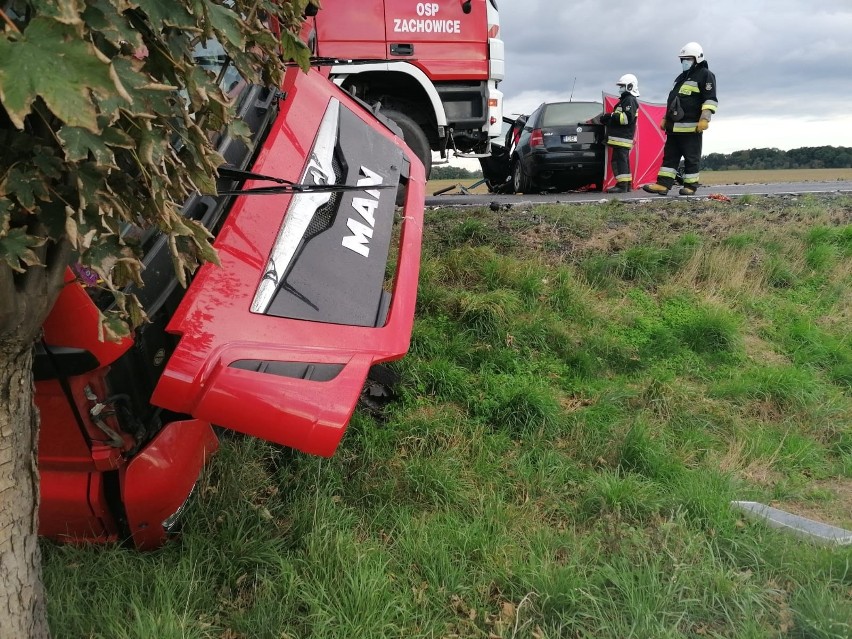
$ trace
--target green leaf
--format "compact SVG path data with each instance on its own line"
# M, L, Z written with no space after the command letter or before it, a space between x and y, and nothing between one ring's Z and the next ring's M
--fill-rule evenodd
M54 148L48 146L40 145L34 151L34 156L32 159L32 165L47 178L55 180L61 180L65 169L64 163Z
M45 239L27 235L24 228L12 228L5 237L0 238L0 261L6 262L11 269L18 272L25 272L21 264L27 266L35 266L41 263L32 249L40 246L45 243Z
M128 43L135 49L142 44L141 34L131 26L125 16L108 0L88 0L86 9L83 14L83 18L90 29L98 32L117 48L124 43ZM122 8L127 8L124 4L120 3Z
M199 32L196 18L189 13L184 5L170 0L139 0L138 5L148 17L155 32L159 32L168 26L192 32Z
M91 204L99 204L105 208L111 198L106 186L106 179L108 171L108 167L101 168L89 162L79 165L73 175L76 179L81 209Z
M186 147L180 152L180 158L183 163L183 169L195 189L203 193L216 194L215 169L225 162L221 155L204 148L203 143L205 132L200 128L193 125L182 131L182 137Z
M209 96L218 90L211 74L200 67L194 67L186 76L186 88L187 96L190 101L190 111L197 112L205 107L209 100Z
M228 43L241 49L245 46L245 40L243 36L241 27L242 22L234 12L224 6L205 0L204 5L206 9L207 16L214 30L226 39ZM219 38L220 42L224 45L222 38Z
M231 136L248 142L251 138L251 128L242 120L233 120L228 127L228 131Z
M93 228L85 222L80 222L72 216L68 216L65 221L65 234L74 249L82 253L84 251L88 249L98 232L97 228Z
M143 66L141 62L125 58L114 58L113 65L116 75L123 86L132 99L132 104L129 105L117 95L113 95L99 99L98 103L104 112L111 113L117 109L122 108L132 115L150 116L155 115L170 115L176 112L176 87L152 83L150 78L140 71Z
M107 286L111 289L122 287L128 283L128 279L133 279L134 269L121 267L117 268L123 261L138 262L131 248L122 244L118 235L102 234L95 237L91 245L87 250L81 251L80 262L96 271Z
M57 133L65 150L65 156L68 161L74 162L88 159L90 152L98 164L110 166L115 166L113 153L107 146L101 137L83 128L65 126Z
M101 321L99 335L99 339L102 341L106 340L116 342L125 337L129 336L130 332L129 326L118 312L111 311L101 315Z
M169 246L174 270L179 283L183 288L187 288L187 273L191 274L193 271L193 266L191 261L187 259L186 253L178 248L178 244L176 236L169 236Z
M33 0L33 5L37 15L48 17L65 24L72 25L77 25L81 24L80 15L83 9L83 3L79 0L63 0L59 3L54 0Z
M9 170L5 179L0 185L0 193L13 195L25 210L31 211L35 208L38 200L45 201L50 200L50 194L45 177L39 172L17 164Z
M208 230L200 223L195 220L189 220L188 225L191 230L192 239L194 240L200 257L202 262L210 262L220 267L221 265L216 251L210 243L212 237Z
M156 167L161 165L163 158L167 151L167 142L163 137L162 132L149 127L143 128L141 127L136 130L133 133L137 141L137 154L140 162L144 165Z
M287 31L283 31L281 35L282 57L286 60L292 60L297 63L302 70L306 72L310 69L310 50L297 34Z
M130 325L135 328L150 320L149 319L136 295L129 295L127 302L127 312Z
M99 136L79 127L69 127L65 126L58 132L58 136L62 142L66 159L71 162L86 160L91 152L97 164L106 166L115 167L114 155L110 147L116 147L132 149L135 145L134 140L122 130L112 127L107 127Z
M135 146L134 140L124 131L118 128L112 127L108 127L103 130L101 137L108 146L120 148L131 149Z
M21 130L34 101L40 96L53 113L66 124L85 128L97 132L98 128L96 108L90 96L90 91L105 95L116 93L117 88L110 76L110 65L101 58L90 43L82 39L78 31L49 18L35 17L21 36L14 40L0 36L0 99L14 125Z

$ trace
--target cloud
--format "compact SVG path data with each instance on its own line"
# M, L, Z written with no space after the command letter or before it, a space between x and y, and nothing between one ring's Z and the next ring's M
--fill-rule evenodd
M676 54L687 41L701 42L711 69L716 73L720 108L704 144L709 145L713 137L734 130L743 147L772 146L783 148L810 145L793 141L834 138L834 145L852 146L852 129L848 120L849 70L852 57L852 4L846 0L824 0L819 3L803 3L797 0L722 0L688 6L653 0L638 3L615 0L607 2L548 0L500 0L501 34L506 46L506 78L500 87L505 95L506 111L521 109L528 112L543 100L568 99L598 100L602 91L613 92L616 80L624 73L636 73L644 101L664 102L679 68Z

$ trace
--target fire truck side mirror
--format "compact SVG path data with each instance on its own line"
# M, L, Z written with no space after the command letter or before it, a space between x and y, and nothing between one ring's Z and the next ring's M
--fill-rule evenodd
M464 0L464 2L462 2L462 9L465 14L469 14L471 12L472 8L472 0Z

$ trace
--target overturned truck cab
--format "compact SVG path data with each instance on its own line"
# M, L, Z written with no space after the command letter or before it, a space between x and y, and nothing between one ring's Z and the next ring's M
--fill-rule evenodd
M413 321L420 256L425 180L423 165L404 144L390 122L383 121L316 71L289 70L279 91L251 85L240 95L239 114L252 131L251 142L221 136L217 148L229 164L220 173L217 195L194 195L183 206L185 216L201 221L213 234L221 266L204 264L185 290L176 283L166 237L149 232L136 238L144 256L143 287L135 290L152 320L120 343L98 341L99 313L112 303L85 269L68 269L65 288L44 327L44 338L35 351L36 399L42 418L39 453L41 480L40 533L60 541L127 542L139 549L156 548L166 540L207 459L218 447L213 425L253 435L312 454L331 456L339 444L373 365L400 358L408 349Z

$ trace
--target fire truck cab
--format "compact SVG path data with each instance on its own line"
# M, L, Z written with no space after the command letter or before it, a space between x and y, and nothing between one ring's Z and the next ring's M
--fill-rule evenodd
M318 62L329 66L332 81L377 109L402 128L405 141L423 162L428 177L434 151L443 158L451 151L460 156L477 157L488 154L491 139L501 136L503 95L497 88L504 75L504 45L501 39L497 0L435 0L431 2L417 2L410 0L323 0L321 9L315 18L315 36L312 40Z

